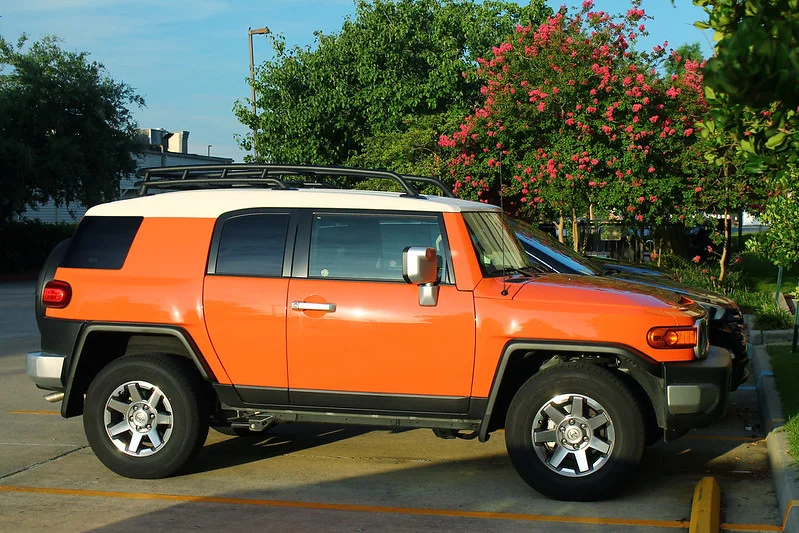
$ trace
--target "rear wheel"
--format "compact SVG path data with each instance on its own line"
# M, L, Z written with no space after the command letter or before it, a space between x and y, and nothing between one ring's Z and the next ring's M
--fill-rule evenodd
M123 476L134 478L158 478L170 476L184 466L199 450L205 441L208 430L207 413L203 412L198 379L190 363L179 358L154 354L141 354L121 358L112 362L98 373L87 391L84 414L84 427L89 443L97 457L111 470Z
M512 400L506 419L506 443L511 461L523 479L536 490L550 497L563 500L588 501L607 498L617 492L640 460L644 445L644 424L641 412L631 392L609 371L591 364L571 363L548 369L533 376L519 390Z

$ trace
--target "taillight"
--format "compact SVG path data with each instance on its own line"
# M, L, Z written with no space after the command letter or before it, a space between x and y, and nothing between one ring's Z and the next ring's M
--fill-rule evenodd
M42 294L42 302L46 307L55 308L64 308L70 303L72 292L71 286L67 282L54 280L47 283L44 288Z
M654 348L664 348L668 349L677 348L694 348L697 344L697 331L696 327L690 326L684 327L657 327L650 330L647 335L647 340L650 346Z

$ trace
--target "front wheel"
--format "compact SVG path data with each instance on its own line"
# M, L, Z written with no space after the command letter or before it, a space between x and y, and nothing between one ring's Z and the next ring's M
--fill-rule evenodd
M184 466L200 449L207 436L208 424L206 413L202 413L198 381L189 363L178 358L156 354L144 354L123 357L112 362L98 373L87 391L84 414L84 427L88 441L95 454L106 467L123 476L133 478L150 479L170 476Z
M541 494L560 500L589 501L607 498L619 490L642 456L645 436L643 417L634 397L621 381L606 369L585 363L570 363L540 372L528 380L512 399L506 418L506 444L511 461L522 478Z

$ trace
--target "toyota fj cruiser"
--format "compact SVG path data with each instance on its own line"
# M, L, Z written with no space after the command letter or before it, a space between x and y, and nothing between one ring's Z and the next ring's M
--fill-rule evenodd
M27 373L68 418L82 414L87 438L97 457L111 470L129 478L159 478L178 472L204 444L209 426L258 431L283 422L319 422L433 429L437 436L487 438L503 427L510 459L522 478L539 492L558 499L589 500L607 497L619 489L638 464L646 442L675 437L720 418L727 405L731 360L727 350L709 346L706 311L689 298L659 289L603 278L542 273L530 264L499 207L421 193L411 184L432 180L381 171L307 166L227 165L144 170L140 197L91 207L70 239L53 250L39 277L36 302L42 349L27 355ZM325 184L342 179L392 179L400 192L332 189Z

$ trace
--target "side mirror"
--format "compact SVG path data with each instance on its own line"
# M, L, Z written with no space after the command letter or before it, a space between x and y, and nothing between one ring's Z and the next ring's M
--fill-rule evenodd
M434 248L420 247L408 247L403 252L403 277L407 283L419 285L419 305L424 306L436 306L439 292L439 287L434 285L437 280L437 272L438 264L436 251Z

